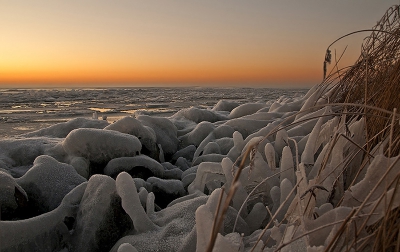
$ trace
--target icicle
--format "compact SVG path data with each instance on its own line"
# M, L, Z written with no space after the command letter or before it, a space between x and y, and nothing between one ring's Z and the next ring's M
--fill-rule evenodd
M265 154L267 161L268 165L272 171L275 171L276 167L275 150L271 143L267 143L265 146Z
M286 146L283 149L281 161L280 169L281 173L280 178L281 183L284 179L288 179L292 184L292 185L295 184L294 165L293 160L293 156L290 147Z

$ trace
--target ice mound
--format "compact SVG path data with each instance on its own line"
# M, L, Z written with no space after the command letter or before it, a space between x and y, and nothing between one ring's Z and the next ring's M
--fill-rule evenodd
M155 177L150 177L147 181L151 186L151 192L153 192L156 198L155 198L157 205L163 208L164 208L171 202L176 199L185 195L186 195L186 192L184 188L183 183L179 180L174 179L170 179L166 180Z
M110 130L92 129L80 128L82 129L76 129L70 132L65 139L62 144L63 147L68 154L72 156L80 156L86 158L90 161L96 163L104 163L109 161L114 158L128 156L134 156L139 155L142 148L142 146L138 138L131 135Z
M107 176L101 175L93 175L89 180L77 213L73 234L71 238L71 242L70 251L97 251L102 250L109 251L118 239L128 231L132 229L133 225L130 219L121 206L121 199L117 192L115 180Z
M231 101L225 100L221 100L211 109L214 111L225 111L230 112L239 105L238 103Z
M30 251L34 250L39 251L60 251L67 246L71 238L70 231L71 227L66 220L75 219L77 211L79 205L86 187L86 183L82 183L67 194L57 208L52 211L32 218L15 221L0 221L0 231L1 251L9 252L16 251Z
M42 137L33 137L31 138L18 138L0 139L0 168L10 170L14 167L22 166L31 165L36 158L41 155L46 154L52 150L56 145L62 141L61 139L50 138Z
M135 177L139 177L143 179L146 179L152 176L162 177L164 173L164 167L160 163L153 159L147 156L143 155L132 157L123 157L117 158L110 160L104 169L104 174L112 177L116 177L120 173L123 171L127 172Z
M16 181L26 192L28 196L30 211L35 214L41 214L52 210L59 206L64 196L70 192L74 188L87 180L79 175L72 166L60 162L49 156L43 155L36 158L31 169L20 178L16 179Z
M206 137L215 129L215 126L211 123L207 121L203 121L199 123L198 123L196 127L188 133L180 137L179 138L182 147L186 147L190 145L199 146L200 144L204 139Z
M107 126L103 129L110 130L114 130L119 132L128 134L136 136L140 140L142 147L141 153L149 156L155 159L158 159L157 137L153 129L147 126L144 126L141 122L136 119L132 117L125 117L120 119L114 123Z
M153 117L142 115L136 118L145 126L149 127L154 130L157 139L157 143L161 148L164 155L168 158L172 156L178 149L179 141L177 137L177 129L175 125L171 121L166 118L158 117Z
M225 116L216 112L216 111L204 109L200 109L195 107L190 107L192 108L183 109L179 111L171 117L174 118L184 118L188 120L192 121L196 123L200 123L205 121L210 122L214 122L224 120L227 118Z
M91 128L102 129L110 124L104 120L97 120L86 118L76 118L69 121L56 124L46 128L31 132L21 135L27 137L34 137L45 136L59 138L65 138L72 130L80 128Z
M4 170L0 169L0 219L3 220L9 219L13 216L15 211L19 208L23 208L27 204L28 200L27 195L25 191L15 180L9 173Z
M245 103L247 104L243 104L235 108L230 112L229 117L230 119L237 118L247 115L253 114L259 110L265 107L266 107L266 105L261 103Z

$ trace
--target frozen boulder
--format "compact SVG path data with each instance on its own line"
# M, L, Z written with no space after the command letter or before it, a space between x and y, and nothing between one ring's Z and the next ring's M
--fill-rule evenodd
M252 114L265 107L266 107L266 104L260 103L247 103L239 106L232 110L229 116L230 119L237 118L247 115Z
M165 179L176 179L180 180L183 172L180 168L176 168L169 170L165 170L163 175L162 178Z
M186 147L182 149L181 149L175 153L172 157L172 162L175 162L181 157L185 158L187 160L192 161L194 154L196 150L196 147L194 145L190 145Z
M200 109L195 107L191 107L191 108L182 109L172 116L174 118L182 118L182 117L194 122L199 123L205 121L210 122L214 122L224 120L226 119L226 117L214 111L205 109Z
M116 190L116 182L110 177L102 175L93 175L89 181L83 196L76 218L76 225L72 237L70 251L109 251L116 241L128 231L134 228L129 216L125 212L121 205L121 199Z
M85 182L75 188L64 197L59 207L50 212L41 215L26 219L13 221L0 221L0 232L1 252L24 251L64 251L66 246L70 240L70 230L72 229L73 221L76 216L77 207L80 203L83 194L86 187L87 183Z
M221 151L219 145L215 142L209 142L204 148L203 153L200 155L215 154L221 154Z
M204 149L208 143L215 141L218 139L226 137L232 137L234 133L234 129L231 127L227 125L221 125L216 128L205 138L202 141L196 150L194 154L193 160L194 159L195 159L202 155L204 151Z
M110 160L104 169L104 174L112 177L116 177L120 173L124 171L130 174L131 176L146 179L153 176L162 177L164 172L164 167L160 163L153 159L147 156L143 155L132 157L121 157Z
M33 138L24 138L12 139L14 138L0 140L0 163L2 163L2 168L9 170L13 167L31 165L35 159L37 157L44 154L48 151L56 146L62 140L53 138L39 137Z
M242 135L245 138L251 134L255 132L268 125L271 122L268 120L257 120L238 118L237 118L229 120L224 124L230 126L236 131L239 131Z
M12 218L18 208L22 208L27 205L28 200L27 195L24 189L19 185L17 183L13 177L8 173L0 168L0 219L3 220Z
M160 144L164 154L168 160L178 149L179 141L177 137L177 128L169 119L161 117L152 117L145 115L141 115L136 118L144 125L149 127L154 130L157 139L157 143Z
M78 174L87 179L89 179L90 173L89 161L86 159L82 157L70 157L69 161L68 163L74 167Z
M224 100L219 100L217 104L211 109L214 111L226 111L230 112L240 104L237 103L232 101Z
M130 244L128 243L125 243L121 244L118 248L117 252L138 252L137 249Z
M110 124L104 120L99 120L84 118L76 118L65 122L59 123L46 128L24 134L22 135L25 137L33 137L46 136L58 138L65 138L72 130L80 128L91 128L102 129Z
M104 128L104 129L108 130L112 130L136 136L142 144L142 148L141 153L149 156L155 159L159 158L158 157L158 151L156 142L157 138L154 130L147 126L145 126L139 121L133 117L127 116Z
M29 206L31 209L32 214L41 214L52 210L58 207L65 195L69 193L74 188L87 180L79 175L71 165L59 162L50 156L43 155L36 158L32 168L20 178L16 179L17 183L26 191L29 201Z
M191 162L190 162L183 157L179 157L175 164L180 169L183 171L184 171L190 168L191 164Z
M203 140L205 138L214 130L215 126L211 123L207 121L203 121L198 124L192 131L180 137L179 137L182 147L185 147L189 145L199 146L200 144Z
M221 154L223 155L227 155L232 147L234 147L234 143L233 138L227 137L222 137L224 138L217 139L214 141L218 144Z
M184 188L183 184L180 180L176 180L172 179L166 180L154 177L151 177L146 181L151 184L151 191L154 193L155 197L155 203L162 208L164 208L172 201L176 199L185 195L186 195L186 192Z
M131 135L110 130L90 129L81 128L71 131L65 139L62 144L63 147L68 154L72 156L81 156L88 159L90 161L96 163L104 163L114 158L121 157L135 156L139 154L142 146L137 137Z

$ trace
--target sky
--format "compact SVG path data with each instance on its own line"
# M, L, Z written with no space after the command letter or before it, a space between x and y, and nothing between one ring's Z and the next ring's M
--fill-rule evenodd
M323 74L322 67L327 46L342 35L358 30L372 28L391 5L399 4L399 0L201 0L115 0L70 0L66 1L40 0L35 1L27 0L0 0L0 87L35 86L115 86L134 85L145 86L210 85L281 86L308 87L321 82ZM363 33L343 39L332 47L332 54L339 56L347 48L339 66L344 67L352 64L359 57L362 40L369 33Z

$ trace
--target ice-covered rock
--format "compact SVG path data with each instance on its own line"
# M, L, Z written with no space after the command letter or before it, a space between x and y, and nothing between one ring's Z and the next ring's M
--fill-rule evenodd
M29 201L30 212L35 215L44 213L52 210L58 207L65 195L69 193L74 188L87 180L79 175L71 165L59 162L50 156L42 155L35 159L33 167L21 177L16 180L19 185L26 191Z
M17 183L13 177L8 173L4 170L0 169L0 219L3 220L9 219L15 216L18 208L23 208L27 205L28 199L27 195L24 189L19 185Z
M194 154L194 159L195 159L201 155L202 155L205 147L208 143L216 141L218 139L220 139L226 137L232 137L234 132L233 128L227 125L220 125L211 132L210 132L208 136L204 138L196 150Z
M133 228L132 222L129 217L125 212L121 205L121 199L116 190L116 182L110 177L102 175L93 175L90 179L82 198L76 218L76 223L71 241L70 251L108 251L122 235Z
M171 160L172 162L176 162L180 157L182 157L189 161L192 161L194 154L196 150L196 148L194 145L190 145L186 147L179 150L172 156Z
M74 220L80 203L86 187L87 183L85 182L76 187L64 197L60 205L54 210L32 218L14 221L0 221L0 230L1 252L26 251L61 251L67 247L68 247L71 241L71 236L69 231L72 227L68 224L67 220Z
M139 155L142 148L142 145L136 136L131 135L111 130L89 129L82 128L80 129L76 129L70 132L63 142L62 145L65 150L69 155L76 156L80 156L86 158L90 161L96 163L105 163L112 159L119 157L127 157Z
M218 145L219 146L220 154L225 155L227 155L232 147L234 146L234 142L232 137L225 137L217 139L215 141Z
M21 136L28 137L38 137L43 136L59 138L65 138L72 130L80 128L91 128L102 129L110 124L107 121L94 119L85 118L79 117L81 118L75 118L68 121L60 123L35 131L24 134Z
M86 159L82 157L69 157L69 161L68 163L74 167L78 174L87 179L89 179L90 173L89 160Z
M15 139L11 138L7 139L0 139L0 160L3 164L4 169L10 170L14 167L32 165L33 162L38 156L46 154L59 143L63 140L57 138L37 137L33 137L31 138L19 138Z
M229 117L230 119L237 118L247 115L252 114L265 107L266 107L266 105L262 103L248 103L240 105L239 106L233 109L229 115Z
M240 104L237 103L232 101L224 100L219 100L216 105L211 109L214 111L226 111L230 112Z
M109 161L104 169L104 174L112 177L116 177L120 173L124 171L130 174L131 176L146 179L152 176L162 177L164 172L164 167L160 163L153 159L147 156L143 155L139 155L134 157L122 157L113 159Z
M184 171L190 168L191 166L191 162L189 162L186 158L182 157L179 157L175 163L176 166L183 171Z
M221 114L220 114L215 111L205 109L201 109L194 107L190 107L192 108L186 108L179 111L171 117L174 118L178 118L182 117L194 122L199 123L204 122L202 121L213 122L224 120L226 120L226 117Z
M221 154L221 151L219 145L215 142L209 142L204 148L202 155L213 154Z
M155 203L162 208L164 208L172 201L176 199L185 195L186 193L183 184L180 180L170 179L167 180L154 177L151 177L147 179L147 181L151 186L151 192L153 192L155 196Z
M193 130L186 134L180 137L179 136L180 143L181 141L180 145L183 147L189 146L190 145L199 146L200 144L203 140L205 138L214 130L215 126L211 123L207 121L203 121L198 124L197 125Z
M103 128L107 130L112 130L136 136L138 138L142 145L141 153L149 156L154 159L158 159L158 155L157 142L156 144L157 139L156 135L153 129L147 126L145 126L139 121L132 117L128 116L120 119L114 123L107 126L107 127Z
M268 120L257 120L238 118L237 118L229 120L224 124L230 126L236 131L239 131L242 135L245 138L251 134L255 132L268 125L271 122Z
M117 252L138 252L137 249L130 244L128 243L125 243L121 244L118 248Z
M180 168L176 168L169 170L165 170L162 177L164 179L173 179L180 180L182 176L183 172Z
M168 161L171 156L178 150L179 141L177 137L177 128L169 119L160 117L152 117L145 115L141 115L136 118L145 126L149 126L155 132L157 139L157 143L161 145L161 148L167 161Z

